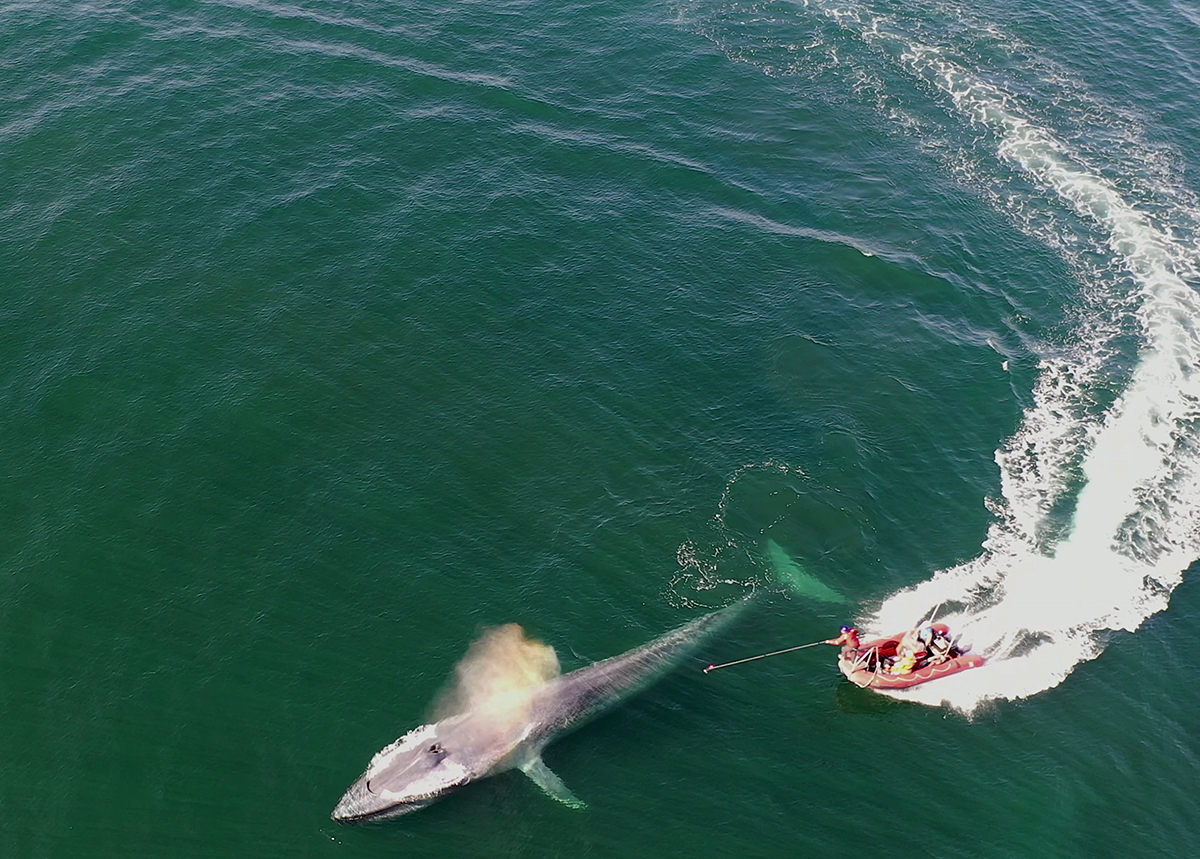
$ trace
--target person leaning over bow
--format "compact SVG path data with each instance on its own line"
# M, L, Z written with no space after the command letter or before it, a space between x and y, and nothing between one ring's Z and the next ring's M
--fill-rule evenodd
M855 628L851 626L842 626L840 636L834 639L825 640L823 643L831 645L843 647L842 656L852 656L856 655L861 645L859 631Z

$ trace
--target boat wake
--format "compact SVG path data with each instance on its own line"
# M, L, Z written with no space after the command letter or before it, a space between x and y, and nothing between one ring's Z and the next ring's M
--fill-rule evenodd
M996 451L1003 497L989 503L995 515L980 556L887 598L863 627L878 635L906 627L934 610L989 660L985 667L896 694L912 700L972 711L988 700L1022 699L1058 685L1078 664L1099 655L1113 630L1133 631L1162 609L1200 551L1200 305L1197 294L1200 206L1173 170L1171 152L1145 143L1134 119L1100 103L1034 49L958 7L908 4L894 12L844 0L811 0L795 9L809 21L804 60L787 71L822 75L840 64L847 79L905 134L936 141L944 163L1027 231L1057 249L1085 286L1072 347L1045 351L1030 405L1017 432ZM725 33L717 44L737 44L731 56L780 71L743 32L731 39L710 17L699 30ZM920 105L888 91L893 79L927 101ZM1123 342L1137 342L1132 359ZM1024 74L1019 93L1011 81Z

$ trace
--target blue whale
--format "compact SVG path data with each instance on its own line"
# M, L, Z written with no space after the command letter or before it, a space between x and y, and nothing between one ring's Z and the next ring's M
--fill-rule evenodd
M542 761L542 750L553 740L578 727L659 678L681 659L732 619L748 601L750 597L692 621L641 647L553 679L528 692L516 718L497 719L492 712L469 711L415 728L376 754L361 777L350 786L332 812L332 820L349 824L387 819L415 811L474 781L512 769L520 769L550 795L572 807L584 806Z

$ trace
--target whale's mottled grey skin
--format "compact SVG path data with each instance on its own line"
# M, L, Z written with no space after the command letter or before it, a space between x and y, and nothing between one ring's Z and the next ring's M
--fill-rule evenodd
M469 712L418 727L375 755L365 772L345 793L332 813L332 820L349 823L383 820L419 809L471 782L518 767L555 798L575 807L583 806L541 761L541 750L552 740L579 726L661 676L682 657L733 618L747 600L738 603L695 620L643 646L555 679L534 690L527 717L515 724L499 725L485 714Z

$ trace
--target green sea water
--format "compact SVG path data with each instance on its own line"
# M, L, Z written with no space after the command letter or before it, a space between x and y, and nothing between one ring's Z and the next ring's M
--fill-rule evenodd
M1200 694L1191 682L1200 634L1200 590L1189 568L1200 555L1200 252L1200 14L1191 3L1076 0L1035 8L1002 0L585 3L38 1L0 3L0 463L0 857L914 857L1188 857L1200 854ZM546 761L588 808L557 805L518 773L502 774L386 826L339 827L328 814L375 752L415 725L482 628L513 621L555 648L566 671L639 645L754 588L757 604L662 682L548 749ZM890 632L936 611L992 659L988 666L899 701L854 688L836 672L833 648L809 649L705 675L703 666L830 637L846 622Z

